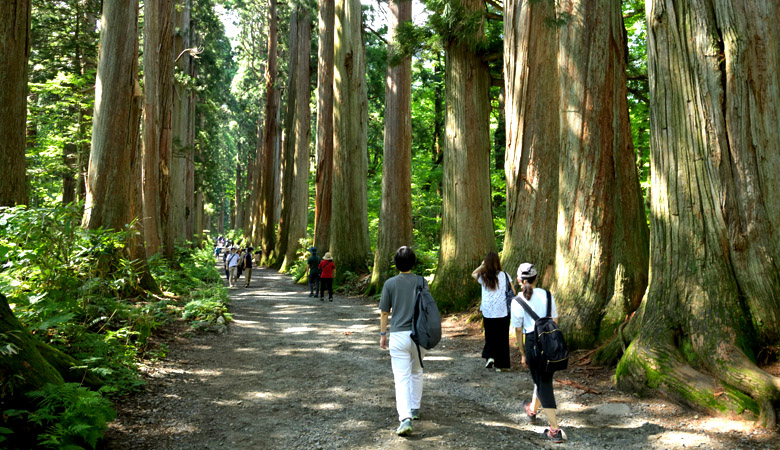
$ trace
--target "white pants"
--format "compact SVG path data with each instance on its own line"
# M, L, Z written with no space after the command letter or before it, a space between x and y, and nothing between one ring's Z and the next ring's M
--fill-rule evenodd
M390 332L389 349L394 379L397 411L400 421L411 417L411 410L420 408L423 386L423 370L418 355L416 346L411 337L411 331ZM426 349L420 348L423 357Z

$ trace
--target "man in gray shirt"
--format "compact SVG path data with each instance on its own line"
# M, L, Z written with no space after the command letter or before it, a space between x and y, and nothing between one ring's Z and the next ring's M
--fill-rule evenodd
M412 420L418 419L423 387L423 371L418 354L418 348L411 339L412 321L416 297L416 289L425 281L410 272L416 261L416 255L411 248L404 246L398 249L394 257L396 268L402 273L384 282L379 308L381 312L380 321L380 347L388 350L388 340L395 385L396 405L400 424L396 432L400 436L408 436L412 431ZM392 310L389 340L387 333L388 317ZM424 354L424 348L419 350Z

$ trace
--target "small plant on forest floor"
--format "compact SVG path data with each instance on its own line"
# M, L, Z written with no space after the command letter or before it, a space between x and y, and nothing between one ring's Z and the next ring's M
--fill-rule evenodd
M66 383L61 385L47 384L40 390L26 394L37 403L37 409L31 412L27 411L4 411L4 415L22 417L45 431L38 435L39 445L44 448L71 449L82 448L87 446L95 449L107 428L107 424L116 418L116 414L109 400L103 397L100 392L91 391L74 383Z

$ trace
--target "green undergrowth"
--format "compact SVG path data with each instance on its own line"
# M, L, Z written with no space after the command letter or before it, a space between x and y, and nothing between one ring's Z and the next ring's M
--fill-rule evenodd
M0 418L0 448L13 441L22 433L9 424L32 426L38 431L36 445L40 448L94 447L105 430L105 424L114 418L111 401L138 389L143 383L139 368L141 361L163 357L168 352L164 337L174 330L189 329L193 331L223 331L231 318L227 310L229 298L216 269L211 249L193 250L178 247L173 262L157 256L150 259L148 266L164 295L158 295L142 290L139 285L140 263L126 258L125 243L134 231L131 227L121 231L85 230L80 226L81 212L78 206L49 208L0 208L0 292L7 297L14 314L30 333L42 342L73 357L81 367L100 377L105 385L97 392L78 384L48 385L33 393L27 393L26 411L2 411ZM25 394L14 390L14 383L24 379L24 372L0 381L0 399ZM0 358L13 357L15 348L1 343Z

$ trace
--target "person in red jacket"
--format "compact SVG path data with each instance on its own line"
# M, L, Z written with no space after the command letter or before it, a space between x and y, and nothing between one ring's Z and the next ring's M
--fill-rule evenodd
M320 275L320 295L321 301L324 301L324 295L326 288L329 292L329 301L333 302L333 274L335 269L335 265L330 252L326 252L322 260L318 266L321 272Z

